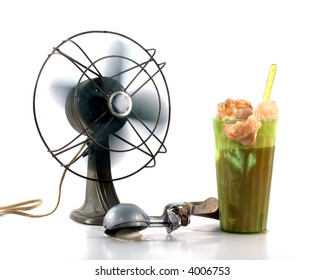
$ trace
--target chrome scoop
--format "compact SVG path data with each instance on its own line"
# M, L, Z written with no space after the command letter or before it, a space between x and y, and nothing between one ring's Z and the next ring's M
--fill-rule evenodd
M115 206L110 209L105 216L103 224L107 235L113 236L118 232L122 230L139 231L149 227L165 227L168 233L170 233L182 226L187 226L190 222L191 215L206 217L215 219L219 219L218 200L212 197L202 202L193 202L171 203L166 206L161 216L148 216L139 206L129 203L122 203Z

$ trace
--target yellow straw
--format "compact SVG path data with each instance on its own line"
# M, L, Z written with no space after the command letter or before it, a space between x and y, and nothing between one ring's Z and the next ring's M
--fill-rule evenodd
M269 100L272 88L274 79L276 72L277 66L274 64L273 63L270 67L270 68L266 85L263 98L264 101L268 101Z

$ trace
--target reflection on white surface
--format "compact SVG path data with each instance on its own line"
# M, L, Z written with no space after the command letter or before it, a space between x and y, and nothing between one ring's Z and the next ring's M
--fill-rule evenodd
M317 257L317 251L312 243L307 246L303 244L297 245L294 235L291 242L284 234L277 232L270 232L266 234L232 234L219 231L219 222L207 219L193 217L192 222L189 226L179 229L168 235L163 228L149 228L138 233L123 239L109 237L105 235L102 226L88 226L76 223L67 218L63 219L56 216L45 219L29 219L18 217L6 217L1 221L7 224L1 228L0 246L1 250L0 259L7 260L116 260L183 260L217 259L232 260L247 259L251 260L262 259L303 259L308 256ZM283 238L287 240L286 244L281 243Z

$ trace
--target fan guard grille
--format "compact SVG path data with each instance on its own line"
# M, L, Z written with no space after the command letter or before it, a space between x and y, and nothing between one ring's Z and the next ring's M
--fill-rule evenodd
M123 179L135 174L144 168L155 166L157 154L167 152L164 144L169 127L170 117L170 100L168 87L162 69L166 63L158 64L154 57L157 52L153 49L146 49L129 37L118 33L107 31L89 31L74 35L61 43L50 53L40 69L35 86L33 100L33 110L36 126L42 140L50 154L63 166L73 173L83 178L97 181L103 178L90 177L86 170L86 165L82 163L82 158L88 155L90 148L95 146L110 152L112 167L112 181ZM120 118L126 123L116 131L109 132L109 141L103 142L98 140L106 132L104 127L101 131L92 132L92 127L102 120L102 116L89 125L84 123L77 104L82 85L86 82L95 87L94 79L97 78L107 84L105 77L116 80L121 84L123 92L127 93L132 101L140 110L131 110L128 116L109 116L106 126ZM70 126L62 109L54 105L51 93L53 81L69 80L73 82L72 87L76 121L79 127L78 132ZM70 165L70 160L83 143L87 144L79 157ZM120 48L114 49L115 42L120 42L117 47L128 48L129 56ZM106 46L114 48L106 52ZM150 122L146 119L149 110ZM101 91L101 87L95 90ZM108 100L109 94L105 96Z

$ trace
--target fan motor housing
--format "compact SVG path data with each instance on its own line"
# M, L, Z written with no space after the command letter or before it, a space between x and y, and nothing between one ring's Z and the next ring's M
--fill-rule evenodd
M77 132L90 134L97 141L101 142L101 138L105 143L108 135L116 132L122 128L126 122L126 118L130 113L132 109L132 102L131 98L124 90L122 85L112 78L106 77L99 77L89 80L83 81L71 89L66 99L65 110L67 118L70 124Z

